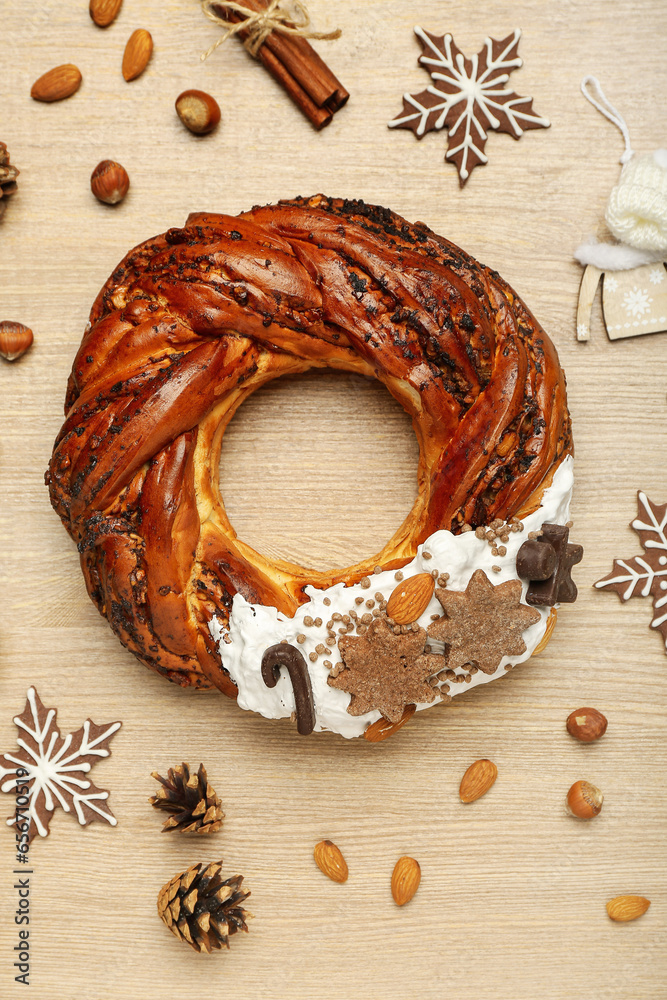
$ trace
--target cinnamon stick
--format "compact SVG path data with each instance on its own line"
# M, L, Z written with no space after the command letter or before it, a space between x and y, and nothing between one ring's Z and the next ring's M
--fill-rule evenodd
M333 115L347 100L349 95L326 64L305 39L272 31L267 37L258 52L258 58L314 126L318 130L329 124ZM223 0L214 7L221 16L234 23L244 23L243 15L227 8ZM257 12L267 9L264 0L245 0L247 6ZM244 43L249 33L242 29L236 33Z
M264 43L279 59L317 106L329 108L333 111L337 110L349 99L349 94L324 61L305 38L274 31L269 34ZM266 9L266 0L244 0L248 7L256 12L260 12Z

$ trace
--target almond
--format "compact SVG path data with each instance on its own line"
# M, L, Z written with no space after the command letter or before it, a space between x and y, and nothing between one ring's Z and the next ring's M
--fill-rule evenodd
M364 733L364 738L371 742L378 742L383 741L403 727L407 723L414 713L417 705L411 704L406 706L401 719L397 722L392 723L382 717L374 723L370 725Z
M557 610L552 607L548 617L544 634L542 638L534 650L532 656L536 655L544 650L548 643L555 627L557 618Z
M115 20L122 6L122 0L90 0L89 11L91 17L95 24L101 27L107 27Z
M425 611L433 594L435 583L434 578L428 573L422 573L400 582L393 591L388 600L386 610L387 616L400 625L412 623L418 619Z
M612 920L619 922L626 922L634 920L641 916L647 911L651 904L647 898L636 895L622 895L609 900L606 905L607 913Z
M314 860L321 871L332 880L338 883L343 883L347 881L348 877L348 866L339 848L331 840L324 840L315 845L314 851Z
M392 873L391 884L391 890L394 901L398 906L402 906L411 900L417 891L421 880L421 870L417 861L409 856L402 856L397 862Z
M33 333L28 327L20 323L12 321L2 321L0 324L0 356L9 361L15 360L25 353L33 343Z
M144 72L150 60L153 49L152 35L146 29L137 29L131 35L126 45L122 62L122 72L124 79L128 82L137 78Z
M498 772L496 765L488 759L481 759L474 762L466 771L461 781L459 794L462 802L467 803L473 802L487 793L496 780Z
M81 73L74 64L63 64L50 70L39 78L33 85L31 89L31 97L36 100L49 103L58 101L72 96L80 87L82 80Z

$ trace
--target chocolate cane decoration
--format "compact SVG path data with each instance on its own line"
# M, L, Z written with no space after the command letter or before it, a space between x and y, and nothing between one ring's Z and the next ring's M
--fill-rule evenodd
M313 731L315 723L314 703L310 678L306 662L302 654L296 647L284 642L269 647L263 654L261 668L262 677L267 687L271 688L275 687L280 676L280 668L284 666L288 670L294 694L298 733L302 735L309 735Z
M525 541L518 551L516 565L518 575L530 580L525 602L533 606L552 606L558 603L573 603L577 596L577 589L570 575L573 566L581 561L584 553L581 545L568 543L569 530L566 526L544 523L542 527L542 533L539 537Z

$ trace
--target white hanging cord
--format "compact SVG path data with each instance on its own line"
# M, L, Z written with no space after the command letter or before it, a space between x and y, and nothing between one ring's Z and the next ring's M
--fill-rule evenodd
M604 94L597 78L593 76L586 76L581 82L581 90L585 98L610 121L620 129L624 139L625 149L620 159L620 164L626 164L634 154L630 144L629 131L624 119L618 111L609 101ZM599 100L586 90L589 85L597 91L597 96Z

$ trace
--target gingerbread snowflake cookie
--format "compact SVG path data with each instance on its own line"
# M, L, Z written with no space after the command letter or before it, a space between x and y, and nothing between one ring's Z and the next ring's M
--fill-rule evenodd
M88 719L81 728L63 738L56 723L57 710L43 705L35 689L28 689L25 710L13 720L18 730L18 750L0 755L0 791L17 795L17 808L6 822L22 831L22 839L30 843L35 836L46 837L49 833L49 823L58 805L65 812L74 813L82 826L101 819L114 826L118 824L107 803L109 792L98 788L86 776L97 761L110 755L108 744L122 725L119 721L98 726ZM27 794L21 790L27 786Z
M622 602L636 596L644 597L651 596L653 600L653 615L650 625L661 633L667 650L667 504L656 505L640 490L637 495L638 503L638 515L629 525L638 535L644 551L641 555L614 560L612 571L593 585L598 589L615 590Z
M480 52L467 59L459 49L450 34L436 36L417 26L414 30L422 46L422 53L418 61L431 75L433 83L418 94L403 94L403 112L387 124L392 128L411 129L419 140L428 132L448 128L448 148L444 158L457 166L460 185L464 186L475 166L489 162L484 150L489 130L504 132L518 140L527 129L548 128L551 122L533 112L532 99L519 96L506 86L510 73L523 64L517 53L521 31L517 29L502 40L486 39Z

